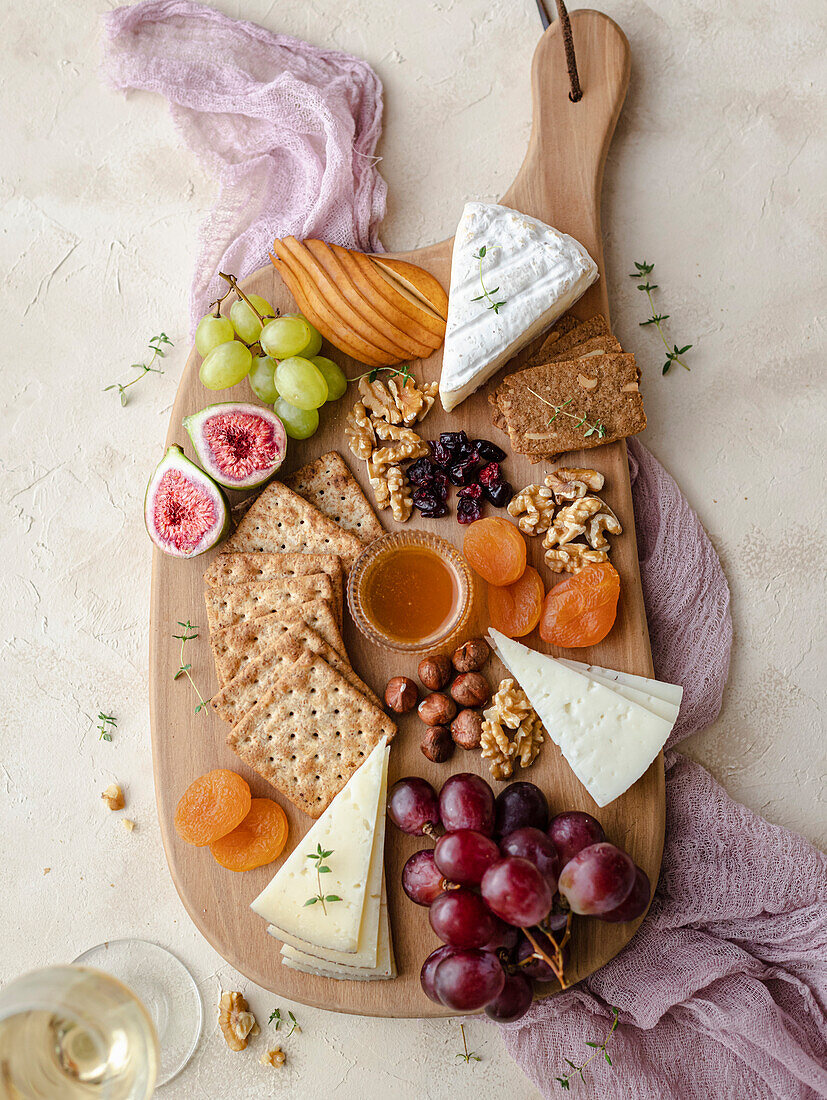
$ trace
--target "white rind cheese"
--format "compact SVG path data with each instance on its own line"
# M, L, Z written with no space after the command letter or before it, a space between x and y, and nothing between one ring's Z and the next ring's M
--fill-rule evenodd
M494 649L522 688L553 741L557 744L572 770L599 807L604 806L618 797L643 775L667 740L673 724L594 680L491 629L489 633Z
M577 240L531 217L497 204L470 202L465 205L453 246L449 302L440 386L440 398L446 411L453 409L493 375L507 361L562 316L598 277L597 265ZM504 302L496 312L483 295L483 283L494 302ZM477 257L482 246L486 251L482 261Z
M604 674L594 667L563 659L557 659L558 663L576 672L609 688L622 697L636 703L674 725L679 711L678 704L653 693L631 685L626 682L625 674L615 673L613 678Z
M356 954L368 886L379 802L387 765L388 749L384 738L297 845L266 888L252 903L251 908L272 925L278 937L301 950L325 949ZM321 875L322 893L340 896L341 901L306 905L307 900L319 892L315 861L307 857L317 851L317 845L332 853L325 861L331 872Z

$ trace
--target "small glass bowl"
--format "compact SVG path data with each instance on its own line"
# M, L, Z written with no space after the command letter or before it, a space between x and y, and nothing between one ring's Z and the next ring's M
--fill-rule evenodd
M377 646L403 653L422 653L436 650L461 629L468 617L472 604L473 576L466 561L456 548L446 540L426 531L414 531L389 533L370 543L357 559L350 572L347 593L349 610L354 621L362 634ZM421 639L406 641L384 634L368 616L363 597L363 584L377 558L394 549L420 546L434 551L453 573L458 590L457 603L454 612L439 631Z

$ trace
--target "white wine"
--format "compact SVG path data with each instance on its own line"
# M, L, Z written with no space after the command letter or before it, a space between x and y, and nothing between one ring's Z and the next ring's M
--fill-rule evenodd
M82 966L51 967L19 978L0 993L0 1099L5 1100L136 1100L147 1100L152 1094L158 1070L158 1048L154 1028L142 1004L125 986L109 975Z

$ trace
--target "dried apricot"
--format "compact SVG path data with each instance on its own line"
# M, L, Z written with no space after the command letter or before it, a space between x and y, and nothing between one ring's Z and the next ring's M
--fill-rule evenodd
M465 534L463 548L464 556L475 571L491 585L498 586L510 585L519 579L525 571L527 558L526 542L516 526L498 517L487 517L471 524Z
M560 647L576 648L594 645L606 637L615 621L620 590L620 577L609 562L590 565L551 589L546 597L540 623L540 636L544 641Z
M537 570L531 566L527 566L522 576L513 584L506 586L488 586L488 605L490 625L508 637L514 638L526 636L537 626L542 612L545 593L543 582Z
M211 853L220 865L230 870L239 872L253 869L272 862L281 854L287 840L288 826L286 814L280 805L268 798L252 798L250 810L244 819L234 830L210 845Z
M197 846L205 846L211 844L236 828L249 813L251 804L251 792L248 784L241 776L227 769L215 769L193 781L179 800L174 819L175 827L182 840Z

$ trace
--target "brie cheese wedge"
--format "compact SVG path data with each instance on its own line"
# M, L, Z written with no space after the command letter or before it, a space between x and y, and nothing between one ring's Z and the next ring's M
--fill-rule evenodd
M281 866L270 883L251 904L251 908L271 925L273 934L302 952L317 953L318 949L356 954L359 948L361 927L366 906L376 831L382 792L386 787L388 748L383 738ZM319 849L330 854L320 862L330 871L317 876L315 855ZM318 895L320 882L324 896L333 895L340 900L322 902L309 900ZM381 811L384 825L384 808L382 804Z
M602 683L570 668L551 657L534 651L491 628L489 632L493 648L522 688L551 738L559 747L565 759L598 806L605 806L618 797L643 775L664 745L674 724Z
M455 407L492 376L508 360L562 316L598 277L597 265L578 241L531 217L497 204L468 202L464 209L454 241L447 322L440 387L441 402L447 412Z

